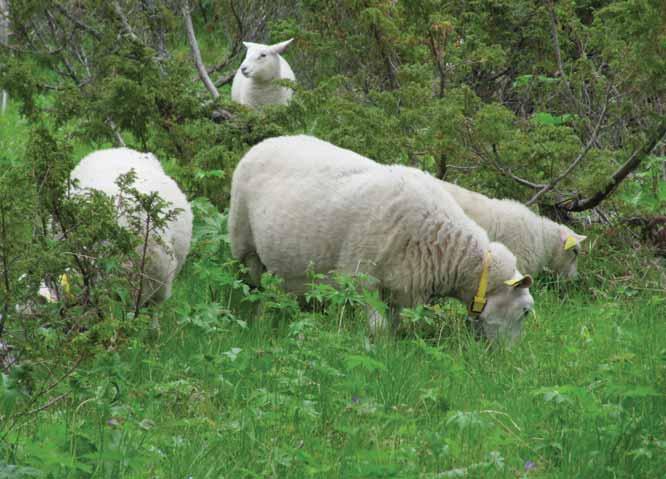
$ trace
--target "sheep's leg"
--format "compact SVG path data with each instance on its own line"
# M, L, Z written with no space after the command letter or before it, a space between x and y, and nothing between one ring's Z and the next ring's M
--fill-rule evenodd
M370 306L367 306L368 325L370 336L375 337L386 333L387 329L387 320L374 308Z
M256 252L252 252L244 257L243 262L246 267L248 271L248 281L251 286L258 288L261 284L261 277L264 272L266 272L266 268L261 261Z
M400 323L400 313L401 307L396 304L393 300L395 299L391 293L387 291L382 291L381 294L382 300L389 305L385 318L381 313L371 306L367 306L368 324L370 335L375 337L381 334L385 334L389 332L394 335L397 331Z
M389 333L395 335L399 327L400 321L400 307L394 306L389 307L389 309L385 317L374 308L367 305L368 325L371 336L375 337Z

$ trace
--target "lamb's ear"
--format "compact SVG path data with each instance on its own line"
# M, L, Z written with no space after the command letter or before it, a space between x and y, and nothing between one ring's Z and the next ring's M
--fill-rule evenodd
M272 45L269 47L271 52L273 53L280 54L284 52L292 41L294 40L292 37L291 39Z
M533 283L533 278L529 275L518 275L511 279L503 282L511 287L518 288L527 288L531 287Z
M243 41L243 45L248 49L251 49L249 48L260 46L260 44L255 43L251 42L247 42Z

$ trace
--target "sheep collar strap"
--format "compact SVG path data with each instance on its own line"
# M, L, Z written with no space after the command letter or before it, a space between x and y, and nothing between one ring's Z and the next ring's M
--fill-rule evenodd
M575 237L571 235L569 235L566 239L564 245L564 250L567 251L573 248L577 243L577 241Z
M492 258L490 251L486 251L484 256L481 276L478 289L470 306L470 312L473 314L478 315L482 313L487 302L486 293L488 285L489 271Z

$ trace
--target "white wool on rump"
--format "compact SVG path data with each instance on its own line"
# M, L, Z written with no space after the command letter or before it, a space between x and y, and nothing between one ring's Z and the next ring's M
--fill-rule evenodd
M575 278L577 271L577 256L580 250L580 243L587 237L579 235L566 226L557 223L547 218L538 215L521 203L506 199L494 199L447 182L441 182L447 192L451 194L469 217L486 230L491 240L503 243L516 255L520 272L534 276L547 269L568 278Z
M479 317L483 333L493 339L500 335L515 339L519 336L523 317L534 305L528 289L532 281L517 270L515 257L503 244L490 242L485 231L467 217L452 197L442 189L439 181L419 170L402 166L384 166L350 151L310 136L300 135L268 139L253 147L243 158L235 170L232 182L229 230L233 256L247 265L253 283L258 284L262 272L266 270L283 277L286 290L302 294L310 281L308 271L321 272L366 273L376 278L383 297L393 307L410 307L428 302L438 296L450 296L470 305L479 287L485 258L490 254L486 305ZM384 326L385 321L373 311L369 318L372 325ZM514 286L504 284L513 278Z
M289 65L280 54L284 52L293 39L271 45L266 45L248 42L243 42L247 49L246 57L234 77L231 90L231 97L233 101L254 108L269 104L276 104L287 105L294 91L276 83L276 80L285 79L295 81L295 76Z
M71 179L77 182L76 187L78 191L92 189L101 191L113 198L119 197L119 189L115 182L119 176L127 173L133 169L137 175L133 187L143 194L157 192L161 198L169 203L168 209L181 209L180 213L159 232L159 242L153 236L148 241L147 264L145 271L141 304L145 303L149 300L156 302L166 300L171 294L173 280L182 267L189 251L191 242L193 217L191 208L187 199L174 180L165 173L160 163L153 154L140 152L127 148L115 148L96 151L83 158L71 174ZM124 226L128 225L126 219L120 216L119 223Z

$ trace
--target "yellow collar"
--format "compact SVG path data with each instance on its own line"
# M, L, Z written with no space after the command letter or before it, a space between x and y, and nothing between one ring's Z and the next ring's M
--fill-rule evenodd
M477 292L470 306L470 313L473 314L478 315L482 313L487 302L486 295L488 284L490 264L491 264L492 258L490 251L486 251L484 256L481 276Z

